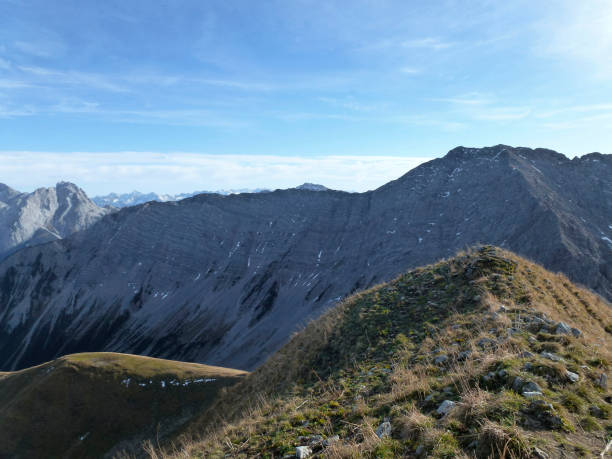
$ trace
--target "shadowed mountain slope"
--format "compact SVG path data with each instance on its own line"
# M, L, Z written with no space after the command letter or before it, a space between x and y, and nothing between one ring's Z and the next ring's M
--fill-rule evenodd
M310 324L262 366L226 392L189 427L183 436L183 447L169 457L293 457L344 458L352 457L517 458L598 457L612 433L612 395L608 381L612 359L612 309L601 297L575 286L564 275L554 274L511 253L491 247L485 247L406 273L389 282L352 296Z
M0 458L101 457L105 454L133 448L140 448L143 441L149 439L162 439L186 422L199 410L207 408L221 388L234 383L244 376L244 372L223 368L122 354L104 353L70 355L39 366L12 373L0 373Z
M476 243L489 243L512 249L612 299L612 156L596 153L572 160L550 150L499 146L481 149L456 148L442 158L421 165L393 182L368 193L290 189L266 193L225 196L201 195L178 202L146 204L111 213L89 229L62 240L18 252L0 264L0 368L13 369L36 364L66 353L86 351L122 351L252 370L278 349L298 326L319 315L344 296L393 277L411 267L426 264Z

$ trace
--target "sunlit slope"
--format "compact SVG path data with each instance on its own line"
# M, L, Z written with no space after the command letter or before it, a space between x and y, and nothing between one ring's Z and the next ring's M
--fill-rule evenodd
M612 342L612 307L598 296L514 254L489 246L416 270L350 298L308 326L262 366L231 389L189 427L198 439L183 442L182 456L217 457L370 457L592 457L600 454L612 432L612 396L609 383Z
M142 441L149 438L163 438L190 418L194 412L208 406L221 388L233 384L246 373L238 370L116 353L84 353L66 356L44 364L17 372L0 373L0 457L100 457L116 446L116 451L124 448L139 447Z

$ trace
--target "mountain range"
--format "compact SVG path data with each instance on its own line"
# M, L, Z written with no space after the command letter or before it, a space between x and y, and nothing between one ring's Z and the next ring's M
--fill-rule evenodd
M106 195L93 197L92 201L100 207L111 207L120 208L142 204L153 201L160 202L165 202L178 201L201 194L212 194L227 195L247 193L257 193L268 192L271 190L264 188L249 189L245 188L243 189L237 189L210 191L197 191L189 193L169 194L161 194L153 192L147 193L143 193L136 191L121 194L115 193L111 193ZM314 191L324 191L329 189L322 185L310 183L305 183L295 188Z
M153 192L143 193L136 191L121 194L115 193L111 193L106 195L93 197L92 201L100 207L104 207L108 206L113 207L120 208L142 204L153 201L160 202L165 202L178 201L201 194L216 194L225 195L245 193L256 193L270 191L265 189L236 189L234 190L198 191L188 193L170 194L162 194Z
M292 333L351 293L388 280L407 269L453 255L459 249L485 242L515 251L594 290L607 299L612 298L612 156L595 153L571 160L553 150L518 148L500 145L481 149L457 147L441 158L424 164L374 191L359 194L328 190L293 189L233 195L202 194L176 202L150 202L109 213L94 224L67 237L16 252L0 264L0 368L11 370L37 364L69 353L87 351L118 351L252 370L286 342Z

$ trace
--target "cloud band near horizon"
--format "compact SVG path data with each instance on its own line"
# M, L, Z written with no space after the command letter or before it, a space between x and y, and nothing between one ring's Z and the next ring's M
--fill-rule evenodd
M37 188L51 186L60 181L70 181L84 189L89 196L103 195L112 192L122 193L134 191L176 194L183 192L226 189L285 188L297 186L305 182L319 183L330 188L349 191L364 191L376 188L399 177L415 167L434 158L430 157L388 156L348 156L334 155L305 157L273 155L222 155L187 153L121 152L93 153L89 152L69 153L9 151L0 153L0 181L19 191L32 191Z

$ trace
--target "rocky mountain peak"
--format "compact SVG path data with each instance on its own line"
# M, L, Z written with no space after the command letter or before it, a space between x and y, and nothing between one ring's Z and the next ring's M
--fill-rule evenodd
M317 191L325 191L330 190L330 189L322 185L307 182L295 188L298 190Z
M0 209L0 260L23 247L41 244L64 237L75 232L86 228L111 211L99 207L90 200L84 191L74 184L69 182L59 182L55 187L47 188L40 188L30 193L20 193L3 184L0 184L0 201L4 202Z
M0 184L0 201L4 201L13 197L20 193L5 184L1 183Z

